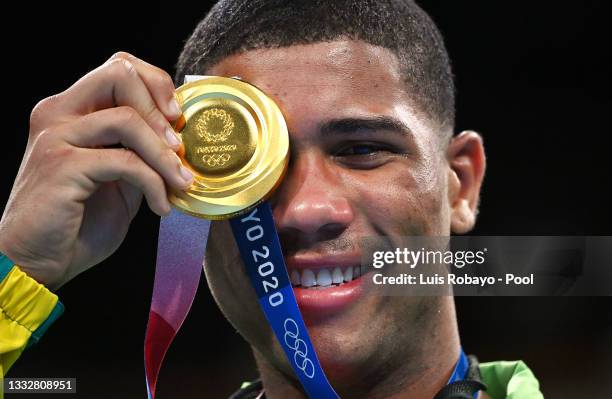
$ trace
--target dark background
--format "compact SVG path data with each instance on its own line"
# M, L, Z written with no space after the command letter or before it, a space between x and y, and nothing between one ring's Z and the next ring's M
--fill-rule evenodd
M611 85L609 12L603 8L604 2L462 1L420 1L438 24L445 37L454 66L458 91L457 130L473 129L483 133L488 157L488 169L482 196L481 213L475 235L612 235L610 183L610 93ZM23 2L13 2L11 14L3 10L3 146L0 203L5 204L27 140L29 112L38 100L61 91L119 50L126 50L170 72L186 38L210 6L205 2L181 3L82 2L76 5ZM143 206L123 246L107 261L66 285L58 293L68 310L37 346L27 351L9 373L9 377L77 377L79 394L66 397L99 398L124 398L145 397L142 346L153 278L158 218ZM456 298L464 349L479 356L482 361L521 358L527 362L539 378L546 398L605 398L612 387L612 299L606 298L472 298ZM158 385L159 398L226 398L241 382L257 375L247 344L222 317L203 282L191 314L167 356ZM116 270L127 272L128 279L114 278Z

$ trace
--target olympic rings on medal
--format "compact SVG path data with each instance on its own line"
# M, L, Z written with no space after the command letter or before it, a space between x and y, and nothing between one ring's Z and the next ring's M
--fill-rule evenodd
M211 167L220 166L224 166L231 157L231 155L227 153L222 153L224 154L207 154L203 156L202 157L202 161Z
M315 369L313 362L307 357L308 352L308 348L305 341L298 337L299 335L299 328L296 322L291 318L287 318L284 322L284 327L285 331L284 338L284 342L288 348L294 351L294 355L293 357L296 367L303 372L305 376L311 379L314 377ZM299 358L303 359L300 364Z

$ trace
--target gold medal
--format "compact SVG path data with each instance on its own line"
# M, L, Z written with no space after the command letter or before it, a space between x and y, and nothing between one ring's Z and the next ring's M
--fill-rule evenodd
M183 144L178 154L184 166L194 173L194 183L187 189L170 191L169 201L180 210L195 216L211 219L226 219L245 212L265 199L280 183L288 163L289 138L285 121L277 105L259 89L238 79L210 76L181 86L176 91L176 96L182 108L183 116L175 123L175 129L182 137Z

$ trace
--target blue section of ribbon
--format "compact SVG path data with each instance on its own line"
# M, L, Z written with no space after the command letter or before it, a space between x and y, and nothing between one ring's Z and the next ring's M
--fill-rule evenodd
M451 384L458 381L464 381L467 377L469 366L468 358L462 348L461 349L460 354L452 374L447 383L447 385ZM479 392L475 392L472 399L477 399Z
M457 381L461 381L466 378L469 366L468 360L465 353L462 348L460 354L458 361L455 366L455 368L447 384L447 385Z
M248 275L257 294L262 309L289 361L309 397L316 399L335 399L339 398L325 376L314 349L298 307L289 279L269 203L264 202L245 215L231 219L230 223Z
M468 358L462 348L461 349L460 355L455 367L455 368L447 384L447 385L457 381L464 381L467 377L469 366ZM473 399L477 399L479 392L474 392Z

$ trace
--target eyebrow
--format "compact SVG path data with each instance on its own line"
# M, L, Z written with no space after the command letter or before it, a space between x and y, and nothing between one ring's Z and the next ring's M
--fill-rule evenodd
M322 124L319 129L322 136L327 136L337 134L369 133L379 131L387 131L409 137L413 137L413 133L407 125L401 121L392 117L380 116L357 118L351 118L333 119Z

